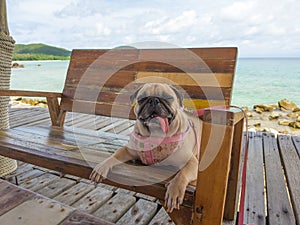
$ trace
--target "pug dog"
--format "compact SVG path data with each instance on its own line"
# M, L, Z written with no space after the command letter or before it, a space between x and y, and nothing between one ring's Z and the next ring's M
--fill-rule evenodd
M199 149L202 125L201 120L188 111L183 109L183 95L172 85L157 83L147 83L135 91L130 98L131 102L135 102L134 111L137 119L129 143L125 146L119 149L110 157L96 166L90 176L90 179L95 182L100 182L106 178L112 167L123 162L139 159L143 164L150 165L171 165L178 168L177 174L166 184L165 205L167 212L171 213L174 209L178 209L183 202L185 192L187 185L197 179Z

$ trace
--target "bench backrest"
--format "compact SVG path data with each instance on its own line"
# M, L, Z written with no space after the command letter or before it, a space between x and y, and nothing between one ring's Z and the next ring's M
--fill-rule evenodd
M231 100L237 53L237 48L193 48L189 49L122 49L100 50L73 50L66 78L61 105L61 109L65 111L71 111L101 115L135 119L134 115L132 111L132 106L129 101L129 97L141 84L152 82L157 83L162 82L177 85L185 94L184 106L190 109L197 109L219 105L229 105Z

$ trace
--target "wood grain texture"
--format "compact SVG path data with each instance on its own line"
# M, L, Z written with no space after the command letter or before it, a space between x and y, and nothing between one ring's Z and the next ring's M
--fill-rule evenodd
M224 213L224 218L228 220L234 220L236 215L238 199L238 192L239 180L240 176L239 175L241 170L240 169L242 146L242 140L244 124L244 119L241 119L234 127L233 141L232 146L231 159L229 176L228 183L226 198Z
M148 224L153 217L157 209L157 204L153 202L145 201L147 200L140 199L128 210L126 214L121 217L116 224L121 225L130 225L135 224L144 225Z
M298 153L299 157L300 157L300 137L298 136L293 136L292 139L295 147Z
M262 134L258 133L250 132L249 135L249 140L248 161L247 166L246 190L245 203L244 221L246 224L250 224L265 225L266 223L265 216L266 218L265 211L264 184L264 179L263 170L264 172L263 163L263 151Z
M93 113L107 116L111 115L126 118L134 118L129 105L129 97L138 86L144 83L153 82L173 83L183 87L188 96L192 96L192 100L205 101L217 101L224 100L225 104L230 104L235 67L237 48L212 48L210 49L160 49L104 50L73 50L63 93L64 97L61 106L63 110L89 113ZM197 108L205 107L210 104L196 104ZM113 112L112 105L117 106L115 114ZM74 107L74 102L80 102L80 105ZM124 111L127 113L121 115L116 113ZM194 93L200 93L197 97ZM197 91L193 90L196 88L200 89Z
M118 193L101 207L92 214L99 217L100 217L106 220L114 223L118 221L126 212L136 201L136 198L130 195L127 195L122 193Z
M285 179L280 161L280 157L278 148L275 137L273 134L264 133L263 136L264 158L266 171L266 184L267 198L268 216L269 224L276 225L286 224L295 225L296 223L293 211L287 192Z
M34 198L26 201L19 205L0 217L0 224L11 225L22 225L26 224L35 225L42 225L40 224L49 225L58 224L74 210L70 207L64 206L59 203L49 199L40 198L39 196Z
M0 180L0 203L1 201L0 208L0 216L4 214L20 204L33 197L34 197L34 194L31 192L25 190L21 190L15 186L12 185L5 181Z
M233 132L233 127L216 124L205 123L204 122L203 126L200 151L199 168L197 183L196 199L194 209L194 224L197 225L203 224L204 225L213 225L222 224L225 202L228 178L229 174ZM214 134L214 140L222 140L212 144L210 135Z
M62 97L62 93L53 92L49 92L33 91L14 90L0 90L0 96L12 96L35 97L45 97L60 98Z
M90 192L85 196L78 201L73 204L72 206L85 212L90 213L91 213L97 209L101 206L108 200L110 199L113 194L113 191L110 191L100 187L98 187L96 188Z
M79 183L74 186L63 192L54 198L55 200L63 203L67 205L72 205L82 197L95 188L93 187L95 186L83 183Z
M162 207L159 211L153 218L150 222L149 225L175 225L174 223L166 212Z
M287 182L290 192L291 201L293 206L294 212L296 219L296 221L299 225L300 221L300 181L299 177L300 165L300 160L294 145L291 139L291 136L285 135L279 135L278 138L279 147L281 156L283 162L283 166L285 171Z
M72 186L76 184L76 181L64 178L60 178L60 179L53 180L55 181L51 183L38 190L37 193L38 193L49 198L52 198L64 191Z
M73 212L58 225L75 225L82 224L87 225L85 224L92 225L112 225L114 224L97 217L95 217L89 214L76 210Z
M42 175L37 177L30 180L28 180L21 184L20 186L25 187L23 188L29 189L33 191L36 191L48 185L58 179L59 179L59 177L50 173L46 173Z

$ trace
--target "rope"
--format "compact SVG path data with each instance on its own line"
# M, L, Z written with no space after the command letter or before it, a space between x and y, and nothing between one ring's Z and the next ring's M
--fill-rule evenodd
M10 88L11 64L15 40L12 37L4 34L5 33L0 33L0 89L6 90ZM9 128L9 120L8 107L10 99L8 96L0 96L0 130ZM0 156L0 178L12 172L17 168L17 164L16 160Z

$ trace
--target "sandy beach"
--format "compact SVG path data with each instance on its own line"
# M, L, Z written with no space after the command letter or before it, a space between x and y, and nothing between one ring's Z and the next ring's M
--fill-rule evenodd
M276 134L287 134L300 136L300 108L296 104L292 102L287 99L283 99L274 104L270 105L266 104L258 104L251 107L243 107L247 113L248 119L248 131L266 132L270 132ZM12 100L10 104L12 108L17 108L38 107L47 108L46 100L36 99L32 99L20 98Z

